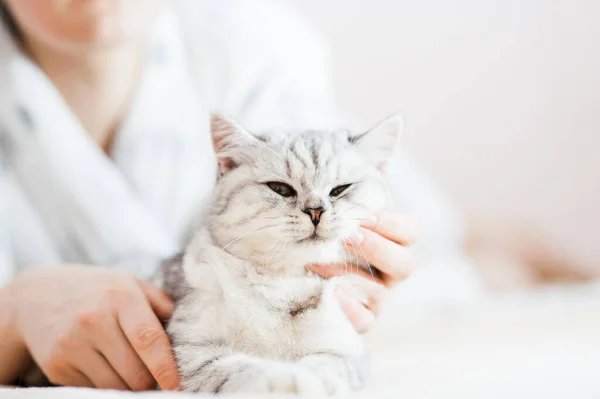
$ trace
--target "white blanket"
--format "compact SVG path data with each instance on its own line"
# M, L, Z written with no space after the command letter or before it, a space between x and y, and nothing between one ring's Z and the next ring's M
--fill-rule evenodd
M559 287L533 292L493 298L470 306L417 309L389 309L377 328L367 337L373 354L373 369L369 388L352 396L356 398L512 398L600 398L600 283L582 286ZM153 392L140 394L68 388L43 388L39 389L0 389L0 398L124 399L137 397L163 399L187 397L180 393Z

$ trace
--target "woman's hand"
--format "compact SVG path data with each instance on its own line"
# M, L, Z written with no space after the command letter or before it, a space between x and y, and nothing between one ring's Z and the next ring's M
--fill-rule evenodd
M167 319L171 314L173 307L171 300L159 289L130 275L108 269L79 266L33 269L18 276L11 284L15 323L21 338L33 358L52 383L59 385L92 387L127 390L143 390L154 389L157 382L162 389L175 390L179 385L179 377L169 341L159 319Z
M350 270L359 276L351 279L351 284L341 286L336 289L336 294L343 309L357 331L361 333L366 332L380 313L382 301L389 288L408 277L413 267L414 262L409 247L417 240L417 229L407 216L388 210L383 210L364 220L360 228L346 243L348 251L358 259L366 259L368 263L381 272L381 279L376 275L342 265L338 265L322 267L316 266L311 267L312 271L326 278L345 274Z

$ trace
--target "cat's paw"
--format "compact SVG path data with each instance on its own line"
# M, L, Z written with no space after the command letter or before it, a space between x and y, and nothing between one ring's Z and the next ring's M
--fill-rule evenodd
M351 392L350 388L346 382L341 377L331 370L326 370L318 374L324 385L326 390L327 394L331 396L343 396L347 395Z
M306 358L300 362L301 365L311 370L321 379L325 387L327 394L331 396L344 396L350 393L351 391L349 384L337 373L333 369L317 359Z
M271 364L267 366L252 367L243 371L225 383L219 392L254 393L280 393L311 397L318 396L328 396L328 390L323 379L311 370L296 365L278 364Z

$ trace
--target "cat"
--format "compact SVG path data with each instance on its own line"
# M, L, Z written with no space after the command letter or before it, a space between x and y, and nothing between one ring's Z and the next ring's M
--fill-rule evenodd
M401 130L401 119L394 115L367 131L355 135L348 130L251 133L232 120L221 115L212 115L211 133L218 164L218 177L205 225L195 235L183 254L162 265L162 287L175 299L176 307L166 329L174 350L183 390L191 392L234 393L288 393L302 395L339 395L363 388L368 371L367 353L361 338L344 314L333 294L336 285L352 288L353 274L325 280L307 270L306 265L338 263L369 268L359 255L349 252L342 242L356 230L363 219L377 210L391 205L385 170L397 147Z

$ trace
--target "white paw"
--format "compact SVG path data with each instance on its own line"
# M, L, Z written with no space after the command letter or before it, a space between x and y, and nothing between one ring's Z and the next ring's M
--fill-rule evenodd
M347 383L334 372L329 369L327 370L320 370L318 374L324 385L326 390L327 394L331 396L343 396L347 395L351 392L350 388Z
M301 361L300 364L319 376L325 387L327 394L331 396L343 396L348 395L351 391L349 384L337 373L331 368L318 359L314 359L306 358Z
M328 390L323 379L315 373L308 369L297 365L290 365L283 363L271 363L248 368L229 380L223 387L221 392L256 393L280 393L291 394L310 397L319 396L327 396Z

